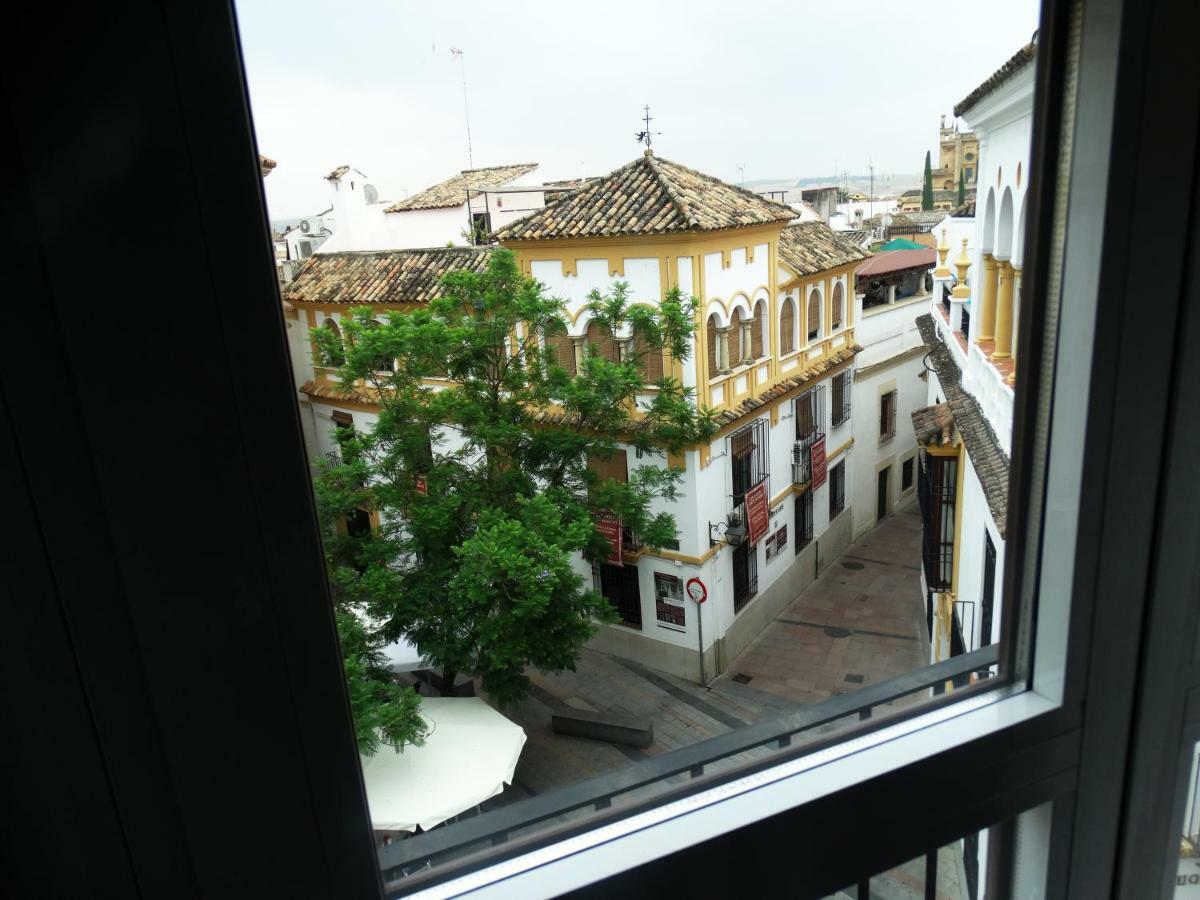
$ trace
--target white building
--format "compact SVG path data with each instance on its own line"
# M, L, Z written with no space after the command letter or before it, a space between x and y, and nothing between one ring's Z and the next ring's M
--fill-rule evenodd
M485 243L490 232L545 205L548 188L537 183L532 174L537 168L536 162L465 170L444 181L397 202L381 200L377 191L360 171L348 166L340 166L325 177L330 186L332 206L338 226L336 234L322 249L327 252L461 246Z
M855 540L895 511L916 506L917 444L909 422L914 411L928 405L924 358L926 349L916 324L917 317L928 312L932 292L924 290L928 265L920 251L909 252L896 268L879 267L900 250L875 256L857 271L857 302L862 311L855 337L863 349L857 356L854 379L854 405L858 414L854 420L855 453L852 502ZM906 295L879 283L885 279L915 281L920 290ZM867 265L876 270L876 275L862 274ZM868 291L880 300L865 303ZM905 278L910 271L917 277Z
M662 359L662 365L717 413L721 429L712 441L664 460L628 450L617 478L643 465L672 465L685 470L679 499L669 507L679 527L676 545L650 552L629 535L621 565L579 566L621 614L623 624L603 627L593 646L682 677L699 681L702 661L706 677L717 675L851 540L853 405L850 401L860 311L854 300L854 270L867 254L820 223L789 224L793 210L648 153L636 161L561 198L551 213L534 212L498 230L496 237L515 252L521 268L565 302L570 334L559 339L558 358L571 369L587 342L602 339L585 308L587 294L625 281L633 301L654 305L675 285L698 300L694 353L686 360ZM431 298L440 272L485 264L487 247L318 253L285 292L305 332L333 321L368 292L381 309L410 307ZM347 402L336 389L333 370L316 364L303 383L321 453L335 450L334 425L368 427L375 413L369 405ZM763 496L768 512L763 533L747 535L746 497ZM693 577L705 583L708 600L700 606L684 598L684 585Z
M954 114L968 120L980 141L977 215L971 228L961 229L957 245L948 245L935 274L935 298L930 313L917 320L931 361L927 407L912 415L916 437L923 447L920 484L925 528L925 575L932 628L932 653L934 661L998 642L1007 510L1008 467L1011 449L1017 325L1020 315L1020 285L1034 85L1034 44L1023 48L957 106ZM939 299L956 277L948 311Z

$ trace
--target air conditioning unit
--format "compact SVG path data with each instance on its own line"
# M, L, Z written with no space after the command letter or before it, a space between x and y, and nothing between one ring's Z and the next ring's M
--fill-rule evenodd
M811 440L802 440L794 442L793 451L793 484L798 485L808 484L811 480Z

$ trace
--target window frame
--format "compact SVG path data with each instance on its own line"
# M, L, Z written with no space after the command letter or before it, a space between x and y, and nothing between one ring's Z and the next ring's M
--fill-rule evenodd
M1194 124L1181 130L1177 102L1197 85L1181 44L1190 31L1160 2L1143 15L1125 15L1114 0L1096 0L1083 18L1078 98L1071 128L1096 139L1078 143L1063 163L1089 187L1062 198L1073 229L1058 276L1026 264L1027 291L1060 295L1076 330L1043 335L1021 327L1018 377L1081 392L1085 403L1042 410L1018 394L1010 510L1023 553L1005 553L1005 590L1069 597L1016 624L1016 646L1034 645L1033 669L1016 668L1013 692L993 691L900 722L763 772L573 843L469 873L478 894L554 895L608 876L610 892L656 877L686 890L704 878L712 888L746 877L742 866L712 866L713 859L756 859L755 879L766 891L811 870L814 893L849 871L878 871L973 828L1017 815L1024 840L1063 852L1050 875L1050 896L1083 896L1162 866L1120 836L1157 807L1140 782L1155 762L1130 725L1135 719L1174 722L1174 693L1152 702L1160 668L1177 662L1176 652L1154 658L1127 634L1144 632L1148 649L1159 648L1183 611L1168 601L1183 575L1152 547L1155 536L1171 537L1160 518L1182 515L1161 482L1185 488L1178 443L1129 439L1112 422L1161 420L1166 441L1166 413L1184 386L1157 329L1138 329L1133 287L1146 270L1159 273L1155 310L1167 333L1182 314L1183 241L1162 243L1161 234L1186 235L1192 173L1162 158L1195 159ZM77 729L81 753L105 732L95 757L110 762L127 822L154 821L156 828L127 830L115 853L60 854L57 867L38 866L42 887L75 876L120 886L135 868L143 883L164 888L182 871L189 887L233 876L246 891L278 889L283 878L337 886L340 896L378 896L378 870L363 823L365 809L341 697L317 676L329 674L329 613L310 603L320 567L297 562L297 546L312 547L311 498L288 493L305 470L284 350L269 346L284 333L280 311L243 303L248 284L269 291L275 276L259 245L267 236L249 127L212 127L214 122L249 122L231 9L206 10L169 0L146 29L106 29L103 50L117 72L161 62L163 78L115 79L105 70L73 104L74 77L4 86L25 101L10 108L18 138L5 161L20 181L59 121L83 121L101 97L132 112L112 129L191 137L190 166L163 167L148 150L127 177L80 168L75 174L104 192L107 180L161 173L156 193L186 198L209 241L201 262L210 268L216 322L198 320L226 349L214 364L239 458L259 477L246 496L261 520L283 527L252 546L271 578L263 595L271 650L289 661L286 710L309 768L225 763L218 751L205 759L205 793L254 820L265 790L237 792L239 773L310 802L304 827L290 827L288 839L202 856L188 839L223 821L197 808L179 767L189 772L243 707L202 704L189 710L190 722L155 715L149 689L161 701L205 687L185 671L161 680L148 657L137 674L121 667L118 650L134 659L163 632L138 582L156 553L171 562L169 547L149 535L139 557L110 539L78 547L54 525L86 511L107 539L122 533L122 510L105 507L103 486L146 479L145 462L110 453L121 424L104 422L80 372L131 373L104 342L82 333L70 303L26 258L67 281L81 265L100 270L104 260L86 248L67 261L47 252L39 206L56 188L32 177L5 199L31 227L18 240L16 279L30 306L31 328L1 363L11 427L0 429L15 461L22 517L33 524L19 557L32 563L49 551L88 561L114 617L89 618L82 587L63 577L56 586L60 608L114 639L67 649L59 671L114 674L88 683L95 729ZM1059 129L1069 4L1046 4L1039 34L1038 106L1031 184L1052 184ZM62 29L85 35L99 23L85 15L56 29L35 16L14 23L11 70L87 71L92 59ZM168 134L161 105L128 103L125 90L154 83L179 119ZM1027 227L1049 247L1055 193L1048 187ZM886 840L847 842L870 812L898 808L905 817L875 818ZM1155 202L1105 185L1159 178ZM950 769L965 787L949 798L926 787ZM212 464L215 434L176 455ZM116 727L144 719L157 727L149 744ZM120 228L124 207L117 203L93 227ZM57 475L71 485L71 510L48 487ZM33 387L21 369L63 379ZM154 335L131 316L127 340ZM198 330L195 305L173 321ZM1022 865L1043 878L1046 865L1025 856ZM92 227L92 211L78 207L78 228ZM214 390L203 410L220 413L221 394ZM1045 557L1071 560L1057 571L1040 565ZM1030 502L1051 484L1053 503ZM1115 650L1091 665L1093 646ZM985 796L973 782L1005 787ZM148 32L160 53L143 53ZM1165 36L1167 53L1146 36ZM130 614L144 632L135 641Z

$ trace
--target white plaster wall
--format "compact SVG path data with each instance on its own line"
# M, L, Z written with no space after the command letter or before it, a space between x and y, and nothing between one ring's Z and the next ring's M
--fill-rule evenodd
M595 289L603 294L610 291L615 283L623 281L629 285L629 297L631 302L657 305L661 295L660 262L658 258L624 258L624 275L610 275L609 262L606 258L582 259L577 260L575 275L564 275L560 259L534 260L530 266L531 275L544 286L546 293L564 301L569 317L575 319L575 325L568 330L573 335L583 335L586 331L588 316L580 314L587 302L588 294Z
M847 500L855 509L854 535L856 539L877 524L877 474L882 464L890 469L888 486L893 514L914 500L917 477L914 461L913 484L908 490L902 490L902 464L905 459L915 457L917 449L911 418L913 412L929 404L926 385L920 376L924 369L921 356L901 358L895 362L874 367L864 374L860 369L855 375L851 423L855 439L853 459L854 476ZM879 443L880 399L882 388L893 383L897 392L896 434L890 441Z
M355 224L348 228L340 225L334 236L321 248L324 253L354 250L410 249L445 246L449 243L459 247L468 244L462 233L469 228L465 203L457 207L434 210L418 210L389 213L383 212L388 204L382 202L363 207Z
M705 293L705 304L714 299L719 299L728 304L740 293L749 299L757 288L767 286L769 282L768 245L763 243L755 246L753 262L747 262L745 248L734 249L730 254L730 267L724 268L722 253L710 253L703 256Z
M863 369L876 365L906 351L922 346L923 342L915 323L917 318L930 310L928 299L910 299L886 306L878 306L863 312L862 317L855 329L855 339L864 349L856 356L856 368Z
M1000 537L986 501L979 478L968 456L964 474L960 535L958 545L958 600L974 603L970 622L964 622L964 639L968 641L967 651L977 649L982 645L980 632L982 621L980 605L983 586L985 547L985 531L990 535L996 550L996 566L991 643L999 642L1005 543Z

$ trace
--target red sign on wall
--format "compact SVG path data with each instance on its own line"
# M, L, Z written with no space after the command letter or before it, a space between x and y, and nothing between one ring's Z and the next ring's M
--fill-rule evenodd
M757 544L766 533L769 527L769 506L766 491L766 482L765 479L745 494L745 500L749 541L752 546Z
M610 543L610 552L607 562L616 565L623 565L623 531L620 521L612 517L602 516L596 518L596 526L600 533Z
M810 450L811 456L811 487L814 491L825 483L827 479L826 440L825 435L821 434L813 440Z

